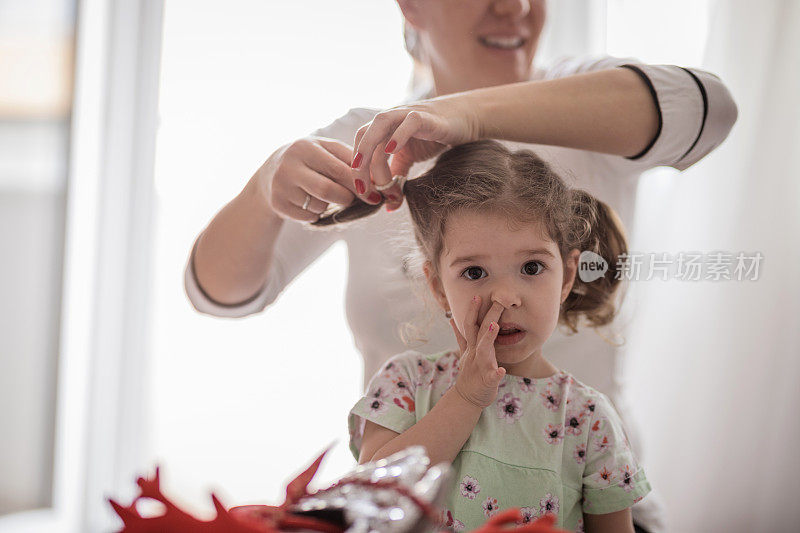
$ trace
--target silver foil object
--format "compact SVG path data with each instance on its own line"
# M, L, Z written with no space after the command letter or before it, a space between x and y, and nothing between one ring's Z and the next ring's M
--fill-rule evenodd
M410 494L436 511L437 516L450 485L451 467L444 463L429 468L430 462L422 446L413 446L386 458L359 466L343 477L331 487L302 498L291 508L292 513L307 514L342 523L348 533L419 533L435 531L435 524L412 499L398 491L396 486L400 486Z

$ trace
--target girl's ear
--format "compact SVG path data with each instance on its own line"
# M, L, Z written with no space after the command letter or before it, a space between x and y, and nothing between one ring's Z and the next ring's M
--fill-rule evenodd
M397 3L406 21L416 28L419 28L422 21L418 0L397 0Z
M564 279L561 294L561 304L565 301L573 287L578 266L578 262L580 254L580 250L576 248L570 251L567 256L564 265Z
M426 261L423 265L423 270L426 277L429 288L442 309L444 310L448 310L447 299L440 279L433 271L431 261Z

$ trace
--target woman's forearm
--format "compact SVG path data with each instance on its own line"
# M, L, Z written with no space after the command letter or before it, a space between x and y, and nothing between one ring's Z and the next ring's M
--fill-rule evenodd
M477 126L480 138L493 138L533 144L556 145L632 157L644 150L656 135L658 124L658 110L648 87L636 73L626 68L614 68L544 81L530 81L480 89L450 95L442 98L464 98L476 114Z
M199 237L194 258L194 271L199 285L209 297L219 303L231 305L245 301L257 293L266 282L275 244L284 220L275 214L257 184L255 175L240 194L219 211ZM258 172L269 172L271 163L269 159Z
M443 462L452 463L472 432L480 417L482 410L478 407L464 400L455 389L451 387L436 404L419 422L384 445L375 452L370 460L380 459L402 450L412 445L424 445L432 465Z

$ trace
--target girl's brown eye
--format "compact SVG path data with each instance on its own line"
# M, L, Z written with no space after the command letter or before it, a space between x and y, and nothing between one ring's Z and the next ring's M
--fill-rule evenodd
M469 267L462 272L463 277L466 273L466 278L471 280L475 280L480 279L485 276L480 275L483 271L482 267L473 266ZM472 277L472 275L476 275L479 277Z
M539 261L530 261L523 266L523 270L526 274L531 275L539 275L545 268L544 264ZM529 268L530 265L537 265L537 268L533 269Z

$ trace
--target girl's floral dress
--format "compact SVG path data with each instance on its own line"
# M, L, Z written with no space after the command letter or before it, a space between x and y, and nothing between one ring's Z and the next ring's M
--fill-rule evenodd
M474 530L495 513L510 507L522 508L523 521L531 521L547 513L557 514L559 528L583 531L583 514L604 514L626 509L641 499L652 489L631 450L620 419L606 396L582 383L563 370L548 378L533 379L504 375L494 404L484 409L471 435L453 462L454 482L442 512L442 522L454 530ZM392 357L371 380L366 394L352 409L348 418L351 450L358 459L365 419L401 434L420 420L455 382L458 353L453 351L427 356L415 351L408 351Z

